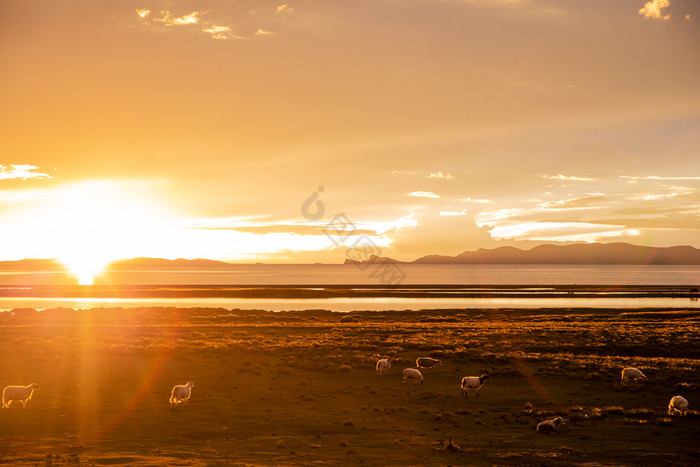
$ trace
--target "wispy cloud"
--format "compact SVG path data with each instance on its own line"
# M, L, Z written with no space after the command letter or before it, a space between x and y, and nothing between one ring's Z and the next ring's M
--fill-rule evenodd
M567 176L562 174L552 175L544 174L540 176L547 179L567 181L593 181L598 179L593 178L573 176Z
M200 20L199 16L202 12L194 11L192 13L171 19L173 20L165 21L167 26L174 25L184 25L199 24Z
M673 192L671 193L661 193L645 194L641 194L630 197L630 199L637 200L654 201L652 200L670 199L677 198L682 196L686 196L693 193L691 192Z
M410 193L409 192L408 196L417 197L436 198L440 198L440 196L432 192L426 191L415 191Z
M232 27L227 25L218 25L201 17L207 12L195 11L179 16L174 16L170 11L164 10L160 12L160 16L156 17L152 15L152 11L148 9L137 9L136 13L140 20L144 23L152 26L161 25L160 27L168 28L185 26L190 27L199 27L203 33L207 34L214 39L242 39L242 37L233 33Z
M232 28L228 26L220 26L213 24L211 26L202 28L203 32L210 34L212 38L217 39L232 39L230 38L240 39L241 37L232 33Z
M15 179L24 179L22 180L31 179L54 178L47 174L33 171L39 168L33 165L19 164L4 165L0 164L0 180Z
M290 12L294 11L294 9L286 4L280 4L276 9L275 13L278 14L283 13Z
M624 176L622 175L618 177L620 178L632 180L700 180L700 176L688 176L672 177L650 176L646 176L642 177L638 176Z
M439 214L441 216L464 216L469 212L465 209L458 211L440 211Z
M439 172L434 172L428 175L428 178L453 179L455 177L454 176L448 173L443 172L441 171L437 171Z
M536 205L536 209L551 210L569 210L592 209L598 208L602 205L610 202L610 199L600 195L596 196L589 196L542 202Z
M671 18L671 14L666 14L662 11L670 6L670 0L652 0L645 3L643 7L638 11L639 14L647 18L663 20L667 20Z
M485 204L487 203L491 203L494 201L487 199L475 199L468 197L469 198L464 198L460 200L466 202Z
M255 36L269 35L273 35L276 33L269 31L267 31L261 28L254 33Z
M640 232L636 229L629 229L624 226L619 226L579 222L530 222L494 227L490 232L492 237L496 239L526 240L568 242L596 242L603 238L630 236L637 236Z

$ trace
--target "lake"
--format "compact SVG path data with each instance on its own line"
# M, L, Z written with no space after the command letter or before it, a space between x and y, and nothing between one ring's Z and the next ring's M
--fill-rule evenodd
M598 307L602 308L671 307L699 308L699 301L688 296L674 297L619 296L613 294L586 298L566 294L543 297L532 293L540 287L564 285L579 286L591 285L624 286L679 286L696 287L700 281L700 266L518 265L425 265L401 264L395 266L390 277L380 272L375 264L363 269L353 265L239 265L230 270L166 271L123 271L107 273L96 279L97 287L143 286L156 291L167 285L169 290L185 290L184 286L299 286L303 287L360 285L381 287L416 285L513 286L508 290L499 289L497 298L487 286L481 290L483 297L450 297L449 292L439 297L335 297L327 298L203 297L165 297L156 292L137 297L91 296L89 286L75 287L76 279L68 273L13 271L0 272L0 301L0 310L24 307L42 309L58 307L81 308L124 306L133 307L142 306L213 307L251 309L282 310L329 309L335 311L476 308ZM67 291L45 295L45 290L55 286ZM502 296L509 293L514 297Z
M110 272L96 278L95 284L134 285L198 285L299 285L303 286L322 285L380 285L393 279L392 284L457 285L564 285L568 284L623 285L687 285L696 287L700 285L700 266L590 265L451 265L397 264L391 277L374 264L362 269L354 265L302 265L246 264L225 270L167 271L128 271ZM0 271L0 285L9 286L75 284L76 278L70 274L52 272Z

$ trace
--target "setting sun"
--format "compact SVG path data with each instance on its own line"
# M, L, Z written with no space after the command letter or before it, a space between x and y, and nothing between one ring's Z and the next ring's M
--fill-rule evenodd
M19 252L22 244L33 243L42 247L26 254L26 256L56 258L75 276L81 285L90 285L111 261L145 252L147 248L158 242L158 237L168 221L166 208L155 203L136 188L127 184L99 180L67 185L44 191L38 191L25 201L33 207L14 217L13 222L4 227L3 237L16 245Z

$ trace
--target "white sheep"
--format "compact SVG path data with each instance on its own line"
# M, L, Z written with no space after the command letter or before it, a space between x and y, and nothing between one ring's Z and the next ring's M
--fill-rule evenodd
M631 367L627 367L622 370L621 377L621 384L625 383L632 380L636 381L638 379L648 379L639 369Z
M436 366L441 364L441 361L439 359L435 359L428 357L419 357L416 361L416 367L421 368L432 368Z
M560 424L564 424L566 423L564 419L560 417L555 418L550 420L546 420L538 424L536 429L538 433L543 433L547 434L556 433Z
M483 374L479 377L473 376L466 376L462 379L461 384L462 395L465 397L468 397L468 389L476 389L476 396L478 397L480 389L486 380L490 378L488 374Z
M176 406L183 402L187 405L189 399L191 395L191 390L194 385L193 381L188 381L186 385L178 385L174 386L171 392L170 404Z
M668 414L672 415L676 414L685 415L689 405L688 401L683 397L679 395L675 395L677 396L672 397L669 403L668 410Z
M412 368L405 368L402 373L403 377L403 384L406 384L408 380L412 380L413 382L423 384L423 377L420 371L416 369Z
M388 373L389 367L390 369L391 363L390 358L384 358L386 359L381 359L377 361L376 368L377 374L382 375Z
M34 390L40 388L36 383L32 383L26 386L8 386L4 388L3 395L3 408L9 409L10 405L13 401L21 401L23 410L26 408L26 403L32 396Z

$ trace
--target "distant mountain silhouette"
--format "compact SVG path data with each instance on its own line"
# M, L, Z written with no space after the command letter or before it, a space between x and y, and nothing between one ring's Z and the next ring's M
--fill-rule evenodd
M548 245L540 245L529 250L523 250L513 247L501 247L493 249L481 249L474 251L466 251L456 256L431 255L420 258L412 262L419 264L584 264L639 265L643 264L658 265L700 265L700 250L689 246L678 246L662 248L631 245L626 243L596 244Z
M64 271L67 269L61 263L54 259L21 259L23 260L9 261L0 261L0 270L21 271Z
M479 249L475 251L466 251L456 256L428 255L409 262L402 262L386 257L371 256L368 260L360 261L346 259L344 264L362 264L378 262L389 262L407 264L555 264L650 265L700 265L700 250L691 246L657 247L636 246L625 243L614 243L600 244L587 244L557 245L545 244L526 250L506 246L493 249ZM115 261L106 267L107 271L148 270L223 270L240 267L241 263L234 263L205 259L191 259L134 258ZM24 259L16 261L0 261L0 270L8 271L66 271L65 267L55 259Z
M171 260L159 258L133 258L129 259L120 260L110 263L105 269L109 271L140 270L166 270L225 269L239 266L240 265L220 261L204 259L192 259L194 260L181 259ZM52 259L24 259L16 261L4 261L0 262L0 270L25 271L65 271L66 269L58 260Z
M151 270L168 269L166 270L179 269L189 270L198 269L228 269L239 265L226 262L206 259L194 259L190 260L181 258L173 260L158 258L139 257L141 258L136 258L120 260L110 263L106 269L109 271L130 270Z
M493 249L481 249L474 251L466 251L456 256L432 255L425 256L403 264L567 264L650 265L700 265L700 250L690 246L652 247L638 246L620 242L604 244L540 245L529 250L522 250L514 247L506 246ZM390 258L372 256L369 260L361 261L345 260L345 264L363 264L373 262L400 262Z
M405 263L405 261L400 261L393 259L384 256L370 255L369 259L359 261L352 259L346 259L343 264L359 264L380 263Z

